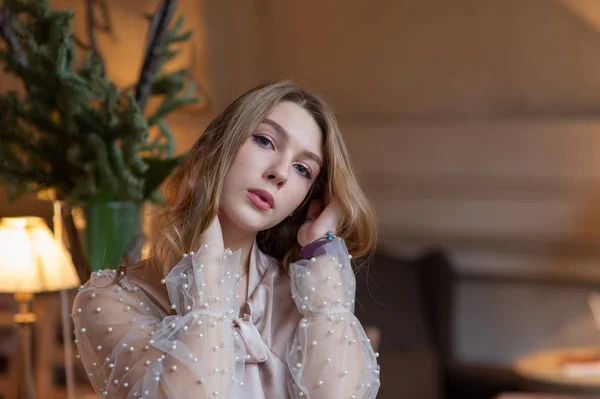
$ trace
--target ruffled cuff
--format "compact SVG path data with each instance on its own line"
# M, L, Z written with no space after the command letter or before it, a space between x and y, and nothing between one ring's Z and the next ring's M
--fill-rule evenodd
M107 397L149 398L211 397L216 396L236 398L242 397L245 353L245 345L233 326L231 310L237 310L237 301L232 300L236 266L239 256L233 258L231 252L203 247L198 252L198 256L190 255L184 257L164 280L173 304L173 315L162 317L151 305L153 298L147 296L145 291L125 276L115 284L115 271L95 272L90 282L85 284L75 298L73 312L77 346L84 366L96 392Z
M323 254L306 260L301 260L290 265L290 272L292 296L300 312L307 317L332 313L353 313L354 309L356 284L354 273L351 266L351 257L348 253L346 246L343 240L337 237L322 246Z
M239 307L234 288L239 277L236 273L240 262L241 250L234 253L229 250L203 244L198 251L187 254L182 258L162 281L166 285L171 303L171 309L179 315L185 315L193 310L195 314L210 315L217 319L226 320L233 320L239 312Z
M295 337L287 352L286 359L292 377L288 385L288 390L293 398L336 398L340 397L375 398L380 385L376 355L364 330L354 314L355 293L356 289L355 278L351 265L351 258L342 239L336 238L321 247L324 253L308 260L302 260L290 265L291 288L294 301L304 317L299 324Z

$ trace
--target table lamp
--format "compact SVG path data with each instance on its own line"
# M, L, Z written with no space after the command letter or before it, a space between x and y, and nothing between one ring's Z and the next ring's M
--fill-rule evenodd
M13 293L19 305L19 312L13 316L15 321L19 326L20 332L20 360L18 390L19 398L34 398L34 392L31 371L31 339L32 327L36 320L36 316L32 311L32 301L34 293L62 290L77 287L80 282L68 252L56 240L43 219L38 217L11 217L0 219L0 292L7 293Z

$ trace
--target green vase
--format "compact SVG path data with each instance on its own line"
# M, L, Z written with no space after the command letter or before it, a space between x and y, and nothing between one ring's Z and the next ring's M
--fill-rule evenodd
M85 205L84 212L86 221L85 238L86 255L91 269L95 271L109 268L116 269L135 235L142 230L141 221L141 204L137 202L125 202L111 202Z

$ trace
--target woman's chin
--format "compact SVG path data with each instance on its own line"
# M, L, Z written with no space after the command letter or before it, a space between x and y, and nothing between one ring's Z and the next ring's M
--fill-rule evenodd
M242 230L247 231L258 232L272 227L278 223L273 224L273 220L271 218L267 218L265 215L261 215L251 211L243 211L241 210L230 220L235 221L236 226Z
M222 206L220 213L224 214L229 224L236 226L239 230L250 232L259 232L270 228L281 222L285 218L278 218L272 209L266 211L258 209L253 205L248 203L228 203Z

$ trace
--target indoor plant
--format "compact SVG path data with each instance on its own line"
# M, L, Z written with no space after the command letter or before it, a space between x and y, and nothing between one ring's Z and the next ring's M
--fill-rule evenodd
M73 10L52 10L46 0L4 0L0 9L0 36L6 44L6 50L0 50L0 63L23 83L23 92L0 93L0 178L13 199L27 192L51 191L57 200L85 209L87 259L81 248L70 212L64 213L69 243L74 262L80 271L116 266L135 233L140 230L140 204L147 200L161 200L158 188L180 161L175 157L173 135L164 119L167 114L181 107L198 101L194 83L186 69L168 72L162 67L177 54L175 46L190 39L191 31L182 31L183 19L179 18L171 27L170 23L177 6L177 0L162 0L151 19L145 54L137 83L130 89L119 88L108 78L105 64L96 45L94 33L97 22L94 16L94 0L87 0L88 44L82 51L71 31L74 14ZM156 97L160 104L150 113L144 113L149 97ZM149 128L156 125L156 135L149 135Z

